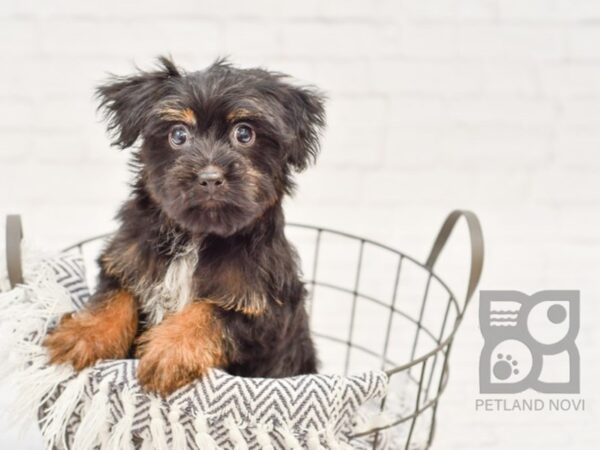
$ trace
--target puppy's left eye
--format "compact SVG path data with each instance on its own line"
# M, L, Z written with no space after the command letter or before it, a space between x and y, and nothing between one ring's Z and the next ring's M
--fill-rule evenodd
M249 146L253 144L255 140L255 133L252 127L248 124L244 123L239 123L241 124L236 125L232 133L234 141L239 144L243 146Z
M179 148L183 146L187 142L189 138L189 133L186 127L182 125L176 125L171 128L169 135L169 142L172 148Z

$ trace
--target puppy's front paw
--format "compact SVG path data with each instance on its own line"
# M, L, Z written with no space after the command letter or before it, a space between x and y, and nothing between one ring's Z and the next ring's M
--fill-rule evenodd
M167 318L160 324L149 330L140 337L137 355L140 359L138 370L138 379L142 387L147 391L159 394L165 397L182 387L203 376L210 368L223 366L225 362L222 340L222 332L215 320L212 313L212 306L205 304L194 304L189 306L181 312Z
M88 310L75 314L68 314L63 317L55 330L48 335L43 344L48 349L51 364L71 364L75 370L79 371L94 364L99 360L124 358L127 354L135 335L137 324L137 314L133 297L123 291L106 297L100 307L94 310Z
M75 370L79 371L87 367L92 366L95 362L108 356L102 347L95 344L94 339L95 334L91 328L89 321L84 318L67 314L60 322L57 328L45 339L44 344L49 353L51 364L71 364Z
M145 344L142 351L137 373L140 385L147 391L166 397L175 391L205 374L208 369L202 362L194 361L192 355L185 357L180 349L159 339L155 339Z

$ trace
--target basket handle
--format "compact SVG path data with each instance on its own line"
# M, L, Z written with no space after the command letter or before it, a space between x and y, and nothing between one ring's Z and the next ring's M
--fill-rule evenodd
M466 210L455 210L448 215L438 234L425 264L425 265L431 272L435 264L448 239L452 232L459 218L464 217L467 222L469 233L471 248L471 257L470 274L464 308L466 306L473 295L478 285L483 268L484 254L484 244L482 231L479 219L473 212Z
M23 236L21 217L18 215L6 215L6 257L8 277L11 288L15 288L17 284L21 284L24 282L22 266L21 243Z

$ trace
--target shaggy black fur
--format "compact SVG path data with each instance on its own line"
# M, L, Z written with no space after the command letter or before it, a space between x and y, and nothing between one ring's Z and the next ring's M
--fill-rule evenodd
M100 257L101 272L98 294L123 289L133 293L140 306L140 333L155 324L149 319L157 305L146 301L160 286L173 259L190 247L198 259L193 274L193 301L208 301L216 306L215 313L224 330L225 371L238 375L277 377L316 372L317 364L304 306L305 290L300 278L296 252L284 235L283 196L293 192L292 173L305 168L316 157L319 146L318 138L325 121L322 95L312 88L292 86L284 75L260 69L238 69L221 60L202 71L185 73L166 58L161 58L159 69L113 80L97 89L97 93L114 137L113 144L125 148L140 142L133 154L133 166L137 174L131 195L119 212L120 227ZM204 176L211 178L207 186Z

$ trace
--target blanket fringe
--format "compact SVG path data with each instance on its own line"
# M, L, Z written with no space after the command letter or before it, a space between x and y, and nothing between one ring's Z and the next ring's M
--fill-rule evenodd
M339 441L336 437L333 428L332 429L331 427L326 430L325 435L325 439L329 450L347 450L348 447Z
M290 450L302 450L302 447L300 443L289 428L285 426L281 426L278 430L283 437L286 448Z
M165 426L162 415L162 400L156 397L153 397L150 402L149 414L150 418L150 431L152 448L156 450L169 450L168 447L167 437L165 431Z
M168 418L170 423L172 436L172 441L171 448L174 450L187 450L187 445L185 429L182 424L180 420L180 411L173 406L169 413Z
M202 450L217 450L218 448L216 443L213 439L208 432L208 425L205 416L198 412L194 418L195 442L197 447Z
M234 446L234 450L248 450L248 446L242 434L240 429L233 418L230 417L225 420L225 424L228 429L231 440Z
M41 432L49 448L55 445L58 437L62 439L61 444L67 449L66 437L65 434L68 423L79 402L84 390L91 369L85 369L69 382L65 384L65 388L53 405L49 408L42 424Z
M268 426L259 423L256 427L256 436L258 444L261 446L261 450L274 450L273 443L272 445L272 440L269 433L270 430Z
M307 442L307 446L308 450L322 450L322 448L318 431L314 429L312 429L308 431Z
M123 406L123 415L111 430L111 435L107 444L107 449L112 450L134 450L131 432L135 413L135 397L131 390L125 385L120 393L121 403Z
M11 411L10 422L15 426L20 428L26 426L30 420L37 420L37 415L38 410L48 399L54 395L59 385L73 376L73 372L70 368L65 366L51 367L45 367L45 359L39 358L31 362L33 364L21 371L17 370L10 376L11 384L15 385L15 390L18 394L18 402Z
M109 395L111 384L109 379L105 379L100 383L98 392L94 395L90 404L86 409L75 435L72 448L79 450L92 450L98 442L106 428L109 414Z

